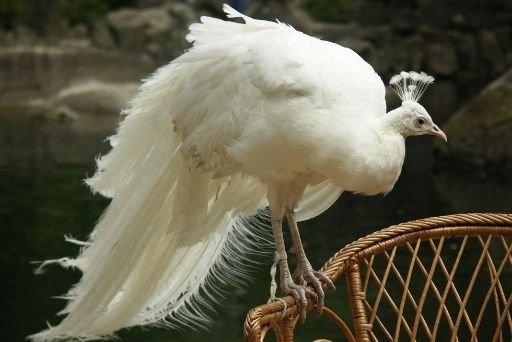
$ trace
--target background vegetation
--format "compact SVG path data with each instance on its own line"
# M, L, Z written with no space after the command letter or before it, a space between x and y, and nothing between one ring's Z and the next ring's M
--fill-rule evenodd
M138 0L0 0L0 29L11 29L21 24L31 27L44 34L50 29L60 25L72 25L78 23L90 24L106 15L111 10L123 7L137 6ZM371 8L373 4L406 7L428 7L436 3L457 7L457 1L451 0L417 0L413 1L407 0L295 0L315 18L319 20L331 22L345 22L352 18L356 12L362 8ZM484 6L507 10L512 10L512 0L466 0L463 6Z
M0 29L11 29L19 25L25 25L39 30L40 34L48 32L48 26L53 27L64 24L69 25L80 23L90 24L106 15L111 10L126 6L134 6L135 0L0 0Z

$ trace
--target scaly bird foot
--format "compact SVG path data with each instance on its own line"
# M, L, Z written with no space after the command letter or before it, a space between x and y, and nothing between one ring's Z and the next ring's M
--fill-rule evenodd
M301 322L305 321L308 303L306 298L309 297L316 301L319 299L316 293L305 285L296 284L291 277L288 277L285 282L281 281L281 290L283 294L290 295L294 297L296 302L299 307L299 318Z
M311 285L315 289L315 294L314 298L316 302L316 308L318 313L322 312L324 305L325 294L322 286L322 282L325 284L327 289L335 289L335 286L331 280L327 277L321 273L313 270L309 265L303 268L297 268L293 275L298 279L300 285L312 292L309 288L306 288L307 284Z

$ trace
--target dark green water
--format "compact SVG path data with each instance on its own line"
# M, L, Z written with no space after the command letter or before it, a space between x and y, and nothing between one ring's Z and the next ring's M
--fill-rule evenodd
M64 235L68 234L79 239L85 239L108 202L100 197L91 195L81 180L94 171L93 158L106 148L101 142L111 129L111 119L102 123L97 118L85 123L48 121L30 117L8 117L0 120L0 257L2 275L0 279L0 341L22 341L26 335L37 332L45 327L47 321L54 324L60 320L54 314L64 306L63 301L51 297L64 294L71 285L79 279L80 273L52 267L44 275L34 276L31 261L77 255L77 247L64 242ZM381 228L411 219L460 212L511 212L512 184L480 174L447 172L444 168L433 172L432 161L431 137L411 139L408 143L408 155L402 175L394 190L386 197L379 196L370 198L346 194L331 208L319 217L301 225L305 248L313 265L318 268L335 252L353 240ZM242 289L230 289L213 316L215 322L209 332L175 332L159 328L133 329L119 333L122 341L239 341L246 312L252 307L265 302L268 296L270 258L266 258L253 277L254 281ZM313 313L308 316L307 324L297 329L297 341L310 341L315 337L329 337L336 340L335 327ZM344 296L338 291L328 293L328 303L345 317L349 315Z

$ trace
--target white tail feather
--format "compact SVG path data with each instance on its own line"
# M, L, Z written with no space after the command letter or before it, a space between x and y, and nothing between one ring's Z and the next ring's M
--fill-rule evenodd
M303 221L317 216L329 208L339 197L344 190L331 181L327 180L316 185L307 187L299 204L296 210L296 217L297 221Z
M264 204L265 191L255 192L262 189L251 179L238 174L225 179L226 183L219 193L209 192L210 205L206 225L210 230L201 234L202 239L191 238L184 229L194 228L178 225L183 220L168 209L181 205L176 201L175 192L167 189L176 189L181 180L174 176L179 167L181 156L177 154L160 175L150 177L157 179L152 186L140 185L135 193L130 193L131 186L119 190L106 213L98 225L98 229L105 225L112 225L109 230L99 230L103 236L95 235L93 244L85 249L77 260L81 263L94 264L95 268L86 268L82 280L68 293L71 300L64 312L68 314L60 325L31 337L35 342L69 337L92 338L107 336L122 327L160 322L172 326L180 325L199 326L208 320L202 310L203 302L211 302L217 292L218 284L229 283L239 284L246 274L246 268L234 267L233 263L240 262L240 256L253 249L261 248L262 242L269 247L268 239L262 241L255 232L264 232L254 219L246 218L242 213L252 213ZM136 174L128 184L134 186L138 178ZM249 193L251 199L243 198ZM136 209L137 215L131 213Z
M257 218L249 218L266 205L266 189L256 180L238 173L215 180L210 172L196 173L187 169L179 149L181 144L180 136L174 131L172 103L182 88L185 80L175 77L182 66L174 63L161 69L142 86L139 93L125 112L125 117L112 141L114 148L98 161L98 171L88 182L93 190L112 197L112 202L76 259L62 259L54 262L67 266L76 266L82 270L83 278L65 295L70 301L62 313L68 314L60 324L30 337L34 341L46 341L71 338L94 339L111 335L117 330L128 326L153 323L173 325L201 325L208 320L202 309L218 292L218 284L231 283L237 284L245 278L247 268L231 267L233 262L240 262L240 257L250 251L270 246L269 240L257 236L265 232Z

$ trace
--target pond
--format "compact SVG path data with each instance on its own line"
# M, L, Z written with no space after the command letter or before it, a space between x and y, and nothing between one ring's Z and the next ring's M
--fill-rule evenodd
M46 321L55 324L60 320L55 315L64 305L64 301L52 297L64 294L80 277L79 272L52 267L43 275L34 276L32 261L77 255L78 248L63 241L66 234L84 240L109 201L91 194L81 180L94 172L94 157L105 150L104 139L113 127L112 118L92 118L78 122L71 120L49 120L33 114L11 113L0 117L0 218L1 222L0 257L2 273L0 282L1 314L0 341L22 341L26 335L37 332L46 326ZM461 212L510 212L512 200L512 184L501 179L471 172L457 173L434 164L431 137L421 137L408 140L408 152L402 175L394 190L386 196L365 197L344 193L337 203L319 217L300 225L306 251L313 266L319 268L331 255L351 241L386 226L417 218ZM261 267L254 271L253 280L241 289L229 289L212 316L214 322L208 331L173 331L160 328L135 328L120 332L121 341L202 341L240 341L245 314L252 307L265 302L268 298L271 257L261 258ZM299 327L297 341L310 341L317 331L323 331L327 337L334 329L332 325L321 321L316 313L310 313L307 325ZM347 310L340 295L332 291L327 293L327 304Z

